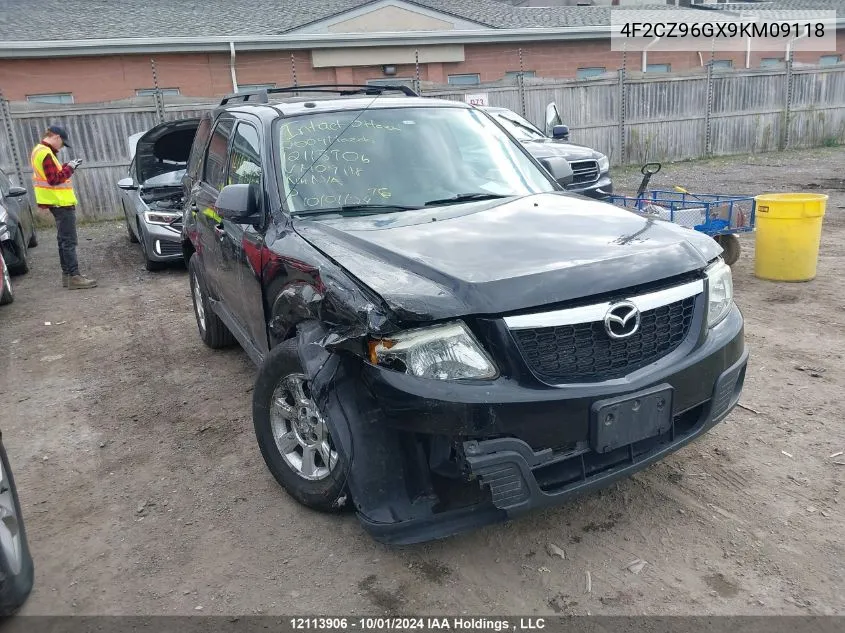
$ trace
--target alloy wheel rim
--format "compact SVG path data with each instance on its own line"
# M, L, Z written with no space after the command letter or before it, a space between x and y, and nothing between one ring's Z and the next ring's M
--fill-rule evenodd
M193 288L195 311L200 327L204 332L206 328L205 313L203 302L202 293L198 278L195 274L193 277Z
M334 447L323 416L312 399L305 376L301 374L291 374L282 378L274 391L271 407L271 427L276 446L284 461L298 476L310 481L320 481L330 476L339 463L338 454Z
M10 275L7 267L4 261L0 260L0 266L2 266L3 281L4 283L3 287L11 296L12 292Z
M0 548L3 552L12 574L17 575L22 570L22 550L21 527L16 510L10 482L2 462L0 462Z

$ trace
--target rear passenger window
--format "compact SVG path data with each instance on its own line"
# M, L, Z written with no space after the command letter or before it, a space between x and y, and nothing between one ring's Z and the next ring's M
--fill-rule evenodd
M192 179L196 180L199 176L202 163L202 157L207 144L211 129L211 116L204 116L199 123L191 150L187 167L187 173Z
M224 187L225 183L228 150L228 143L231 135L233 123L230 119L219 121L213 132L206 156L202 180L219 191Z
M257 130L249 124L240 123L236 129L230 158L227 184L259 184L262 174L259 137Z

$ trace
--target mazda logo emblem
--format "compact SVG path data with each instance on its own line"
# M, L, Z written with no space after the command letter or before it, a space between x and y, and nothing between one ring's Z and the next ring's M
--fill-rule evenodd
M639 309L631 302L626 301L613 304L609 309L604 319L605 330L611 339L623 339L631 336L638 331L640 324L641 318Z

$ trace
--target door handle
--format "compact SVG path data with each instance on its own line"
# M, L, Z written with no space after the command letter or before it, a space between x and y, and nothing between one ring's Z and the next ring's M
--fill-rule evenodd
M215 225L214 230L215 234L219 239L223 239L225 235L225 230L222 224L217 224L219 225Z
M191 212L196 213L200 212L199 211L198 207L195 201L191 201L189 208Z

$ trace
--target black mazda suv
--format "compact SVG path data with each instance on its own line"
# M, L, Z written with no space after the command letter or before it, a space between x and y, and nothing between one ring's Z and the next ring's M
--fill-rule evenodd
M437 538L555 504L637 472L701 435L729 414L741 396L747 361L742 314L734 303L731 271L720 258L721 247L708 236L564 191L556 179L557 163L539 161L481 111L463 103L423 98L403 87L303 86L233 94L199 122L184 180L183 247L200 338L213 349L239 343L258 367L251 408L258 445L269 470L290 495L309 507L334 512L352 504L363 526L379 541L402 544Z

